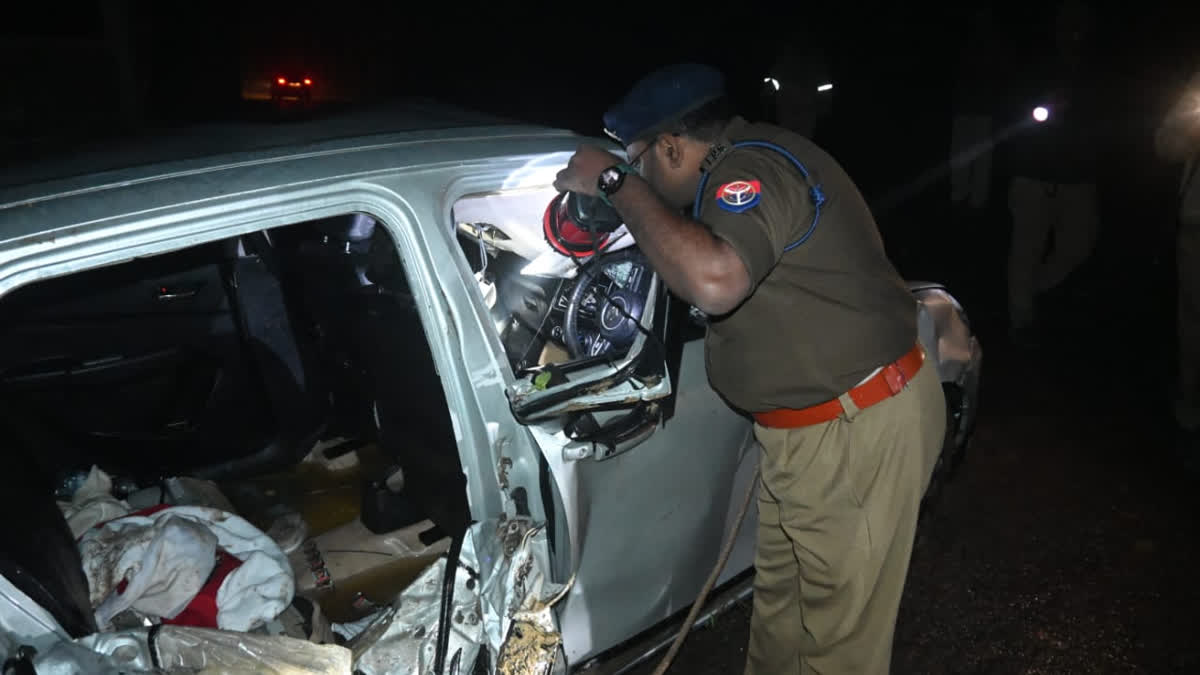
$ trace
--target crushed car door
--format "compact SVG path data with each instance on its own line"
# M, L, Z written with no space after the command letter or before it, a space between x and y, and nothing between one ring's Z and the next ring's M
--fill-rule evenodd
M561 495L570 535L574 584L559 608L564 651L573 665L614 646L689 605L697 595L732 524L732 502L740 499L755 469L749 422L726 406L708 385L703 356L703 317L666 291L644 256L623 251L599 256L584 269L603 266L606 260L641 265L647 292L633 344L621 358L584 358L538 368L520 378L508 392L515 417L530 428L547 459ZM586 347L605 337L605 328L633 318L613 305L628 306L629 283L615 292L606 274L580 272L575 283L601 286L590 313L598 335L578 337ZM724 578L750 565L749 548L741 539ZM587 291L566 291L567 304ZM617 276L636 276L628 268Z

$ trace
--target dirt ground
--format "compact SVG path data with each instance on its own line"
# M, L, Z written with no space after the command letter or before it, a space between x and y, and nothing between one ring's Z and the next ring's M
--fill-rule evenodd
M1051 345L1032 355L1007 346L1002 324L984 325L985 363L979 425L965 464L945 489L940 502L920 528L895 636L893 674L1200 673L1200 588L1193 582L1200 563L1196 515L1200 501L1196 478L1182 467L1164 399L1171 352L1169 297L1162 293L1149 303L1136 292L1113 293L1102 288L1086 295L1061 298ZM691 636L669 672L702 675L742 672L750 611L748 601ZM633 672L651 674L656 661Z

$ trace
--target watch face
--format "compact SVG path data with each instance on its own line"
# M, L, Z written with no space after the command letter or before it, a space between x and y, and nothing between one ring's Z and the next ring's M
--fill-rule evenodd
M607 189L613 186L620 176L620 172L616 169L610 168L602 172L600 179L602 188Z

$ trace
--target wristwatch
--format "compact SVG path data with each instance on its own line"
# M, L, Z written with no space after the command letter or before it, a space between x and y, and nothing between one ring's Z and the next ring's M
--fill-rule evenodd
M622 163L610 167L602 171L598 179L598 187L600 191L600 196L603 201L611 206L608 197L616 193L623 184L626 175L636 172L629 164Z

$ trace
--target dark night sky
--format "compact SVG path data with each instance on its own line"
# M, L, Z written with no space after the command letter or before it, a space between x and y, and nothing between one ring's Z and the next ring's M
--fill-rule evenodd
M869 202L891 256L907 279L933 278L961 289L967 305L1002 310L1007 238L1004 152L997 151L992 195L999 219L986 228L965 227L948 209L947 161L951 124L951 81L964 26L962 12L902 3L789 3L785 12L741 2L716 10L646 12L644 4L577 3L569 9L547 3L491 5L340 2L238 3L222 0L206 3L130 2L130 40L136 71L145 89L143 124L116 129L117 88L99 1L64 6L30 2L8 7L0 29L0 64L7 76L5 99L0 99L0 123L15 118L26 125L0 124L0 166L45 156L46 151L73 153L92 136L124 137L163 132L190 123L229 119L271 124L281 121L247 111L242 80L264 81L289 63L354 96L353 106L395 96L427 96L480 110L600 136L602 113L638 77L658 65L685 60L702 60L724 69L750 118L776 44L810 39L825 47L835 86L832 118L817 130L816 140L844 165ZM1171 222L1178 171L1153 156L1153 130L1187 71L1200 65L1200 3L1176 4L1161 1L1107 6L1097 34L1108 107L1100 170L1103 233L1088 274L1107 282L1161 276L1170 268ZM1017 46L1026 69L1013 77L1036 74L1052 17L1045 2L995 4L1004 35Z
M430 95L552 124L581 127L598 125L600 113L634 78L656 65L677 60L703 60L724 68L733 82L755 92L779 41L816 40L828 49L839 86L839 104L868 102L878 123L911 126L913 118L944 114L947 81L960 19L954 12L899 3L788 3L781 14L769 5L737 4L722 10L645 12L645 4L614 3L611 10L596 2L570 6L540 3L492 5L459 3L446 10L433 3L302 2L266 3L217 1L206 3L131 2L136 63L148 89L150 110L159 117L205 116L239 93L242 71L299 61L343 84L352 82L358 96L404 94ZM1176 51L1195 31L1197 10L1140 3L1135 13L1127 7L1104 16L1106 44L1103 54L1118 79L1147 80L1180 59ZM100 1L60 6L30 3L7 9L0 36L104 37ZM1047 3L1004 4L1000 13L1013 37L1034 38Z
M336 83L360 100L399 95L425 95L517 118L599 134L603 110L646 70L671 61L702 60L723 68L745 102L753 103L777 43L811 39L827 48L836 86L833 123L817 136L870 192L883 195L944 161L949 131L951 73L962 19L956 12L901 3L788 3L782 13L764 4L737 3L719 10L646 12L644 4L575 4L568 9L547 2L516 5L339 2L237 3L224 0L206 3L132 2L130 12L134 63L146 89L146 114L153 124L174 124L228 116L240 102L243 79L294 63L313 72L323 84ZM1102 16L1100 57L1111 77L1113 116L1124 120L1128 146L1144 145L1150 121L1158 115L1197 31L1199 7L1173 8L1166 2L1125 5ZM47 56L8 64L7 72L19 74L6 93L38 114L29 116L49 126L34 133L53 134L96 119L115 89L110 69L73 61L71 50L51 48ZM99 1L68 6L29 3L7 8L0 43L37 36L51 39L105 37ZM1034 54L1049 2L996 5L1007 33Z

